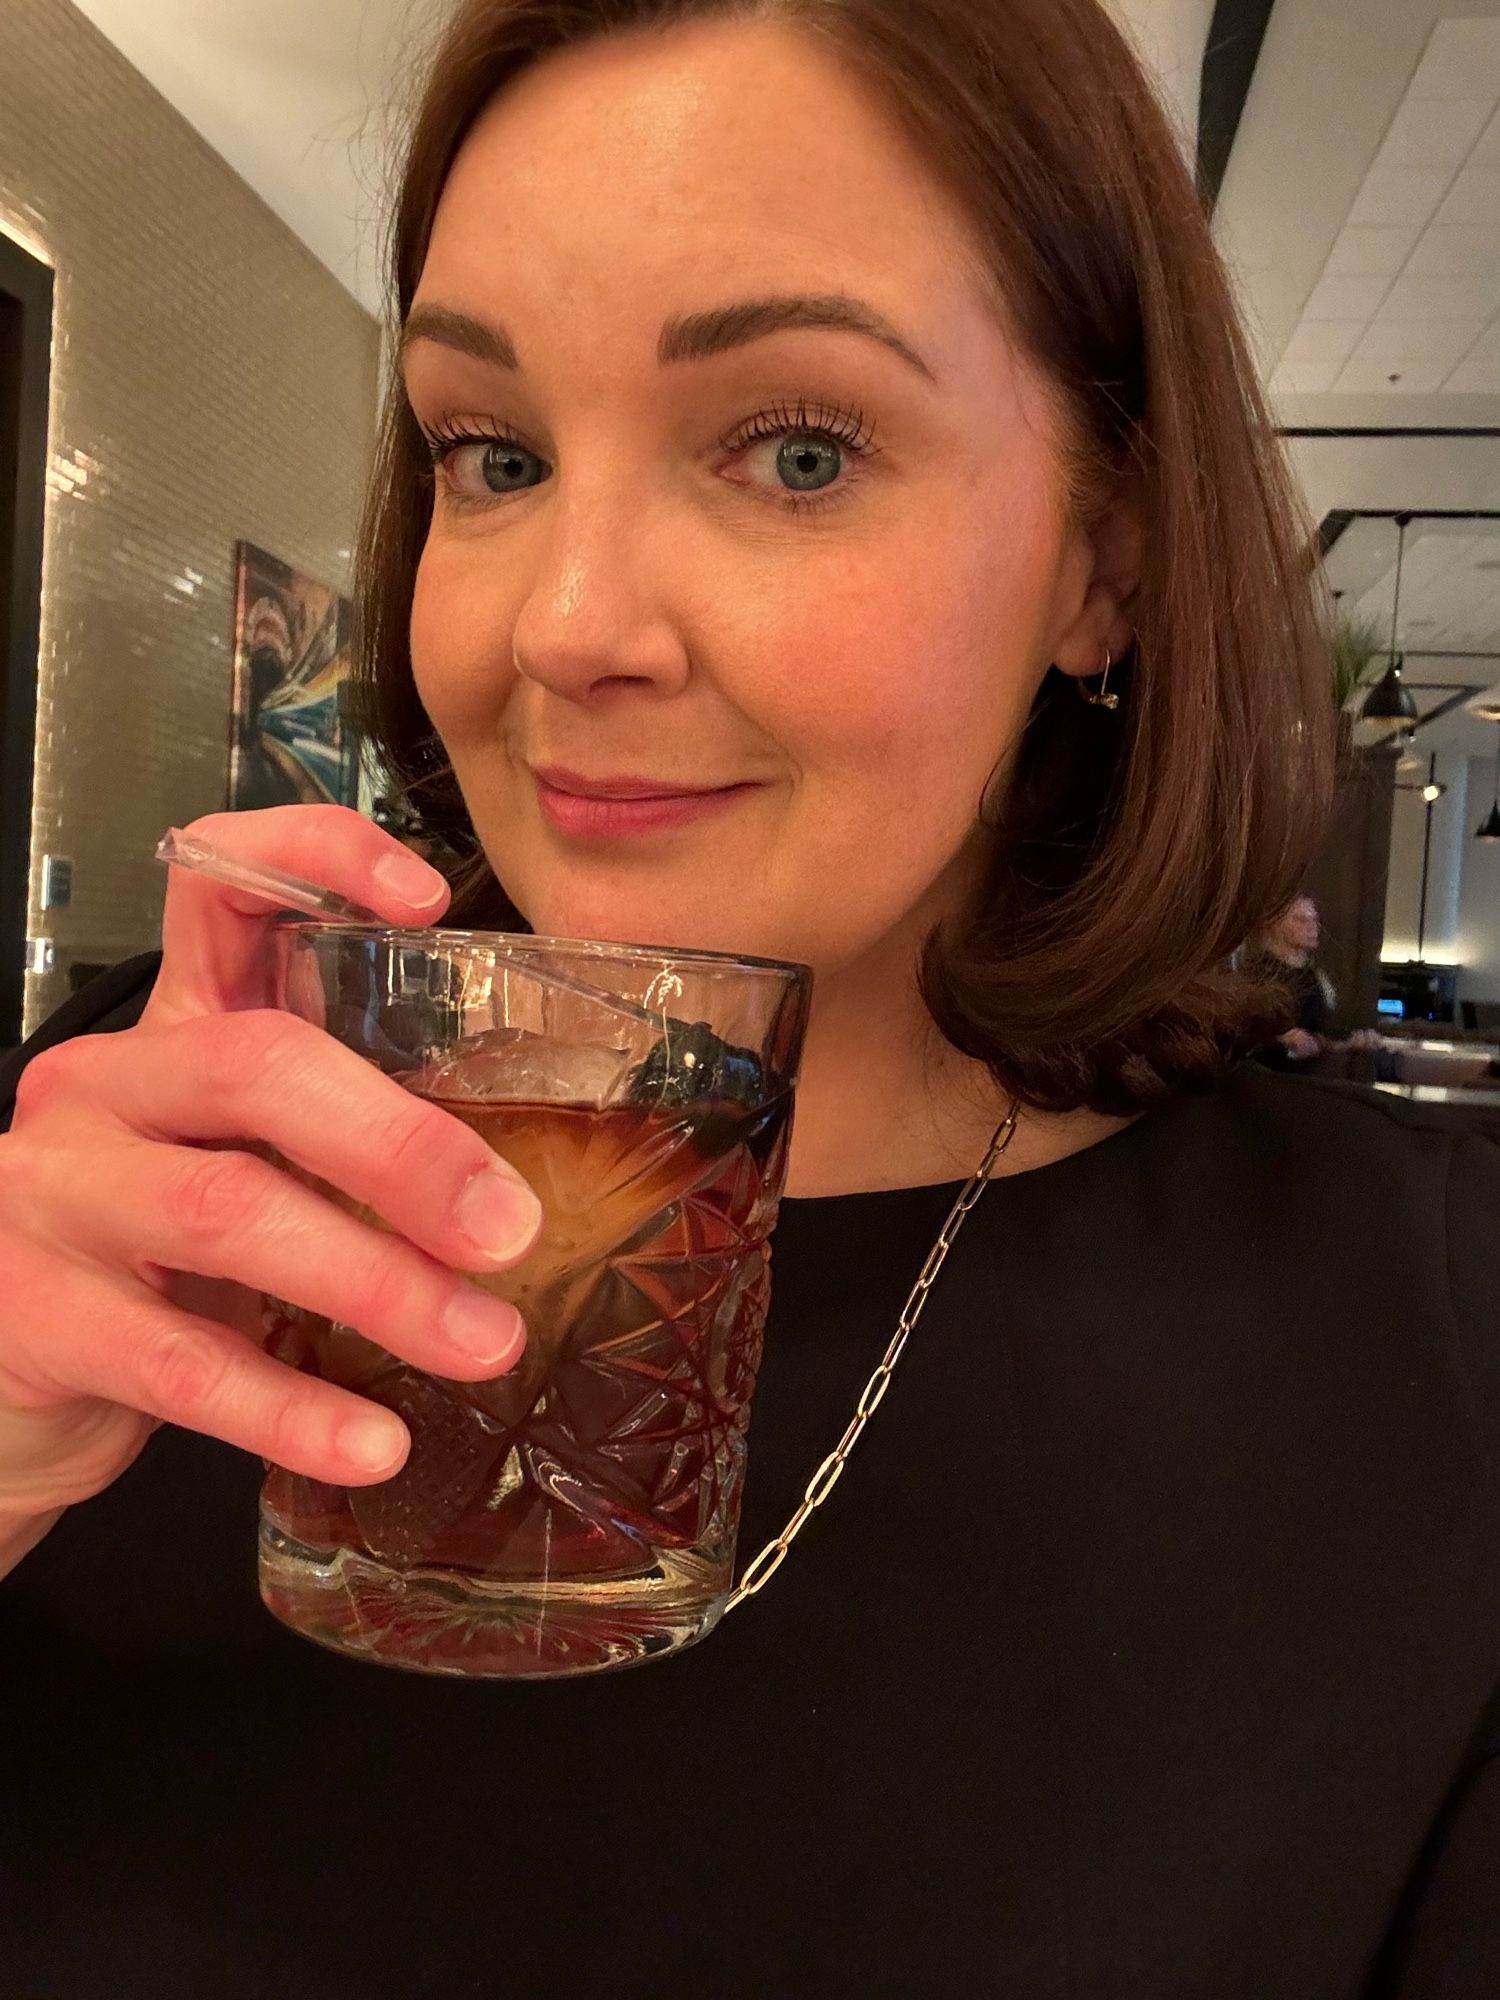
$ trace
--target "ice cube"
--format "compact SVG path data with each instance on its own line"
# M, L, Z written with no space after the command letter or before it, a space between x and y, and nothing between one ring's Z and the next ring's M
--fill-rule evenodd
M605 1106L619 1099L636 1057L630 1049L607 1044L567 1041L515 1027L495 1027L466 1039L418 1071L403 1073L398 1080L422 1096L477 1101L543 1102Z

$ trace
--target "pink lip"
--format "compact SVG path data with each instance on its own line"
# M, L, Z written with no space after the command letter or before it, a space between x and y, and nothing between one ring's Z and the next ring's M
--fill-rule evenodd
M743 783L720 788L679 791L664 790L660 781L627 778L588 780L556 768L534 771L540 808L549 822L561 833L584 837L611 837L644 833L688 823L706 816L759 786Z

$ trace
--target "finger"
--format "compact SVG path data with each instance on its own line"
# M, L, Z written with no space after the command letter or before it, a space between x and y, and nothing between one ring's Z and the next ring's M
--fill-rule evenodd
M286 1468L337 1485L364 1485L390 1477L403 1464L411 1438L398 1416L347 1390L316 1380L272 1359L242 1334L167 1306L150 1287L126 1273L106 1273L48 1252L32 1242L5 1243L9 1301L32 1336L21 1353L7 1353L7 1402L16 1408L46 1408L51 1402L85 1394L218 1438Z
M276 1009L194 1018L148 1038L139 1030L74 1039L39 1054L21 1081L38 1101L56 1092L132 1135L168 1142L266 1142L295 1167L339 1190L448 1267L490 1271L511 1266L532 1250L544 1224L541 1203L520 1175L461 1120L410 1091L312 1024ZM92 1149L106 1178L86 1200L80 1186L85 1148L68 1146L66 1164L39 1145L37 1169L50 1185L46 1209L71 1242L98 1243L126 1186L111 1146L100 1141Z
M286 1173L251 1154L128 1141L81 1170L80 1210L91 1204L101 1211L92 1234L108 1268L185 1270L247 1286L353 1328L388 1351L429 1372L466 1380L487 1378L513 1367L525 1347L525 1326L512 1304L486 1293L397 1235L362 1221Z
M235 859L303 877L377 911L394 924L434 923L451 894L441 875L367 818L349 808L328 804L206 815L184 830ZM141 1021L149 1026L164 1025L206 1013L269 1005L271 998L265 934L278 913L274 904L186 869L172 867L169 874L162 928L163 963ZM381 864L392 864L393 880L381 880Z

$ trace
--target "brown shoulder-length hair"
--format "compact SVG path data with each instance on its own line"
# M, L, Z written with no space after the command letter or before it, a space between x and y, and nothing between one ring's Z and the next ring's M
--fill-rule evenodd
M1089 524L1128 480L1144 522L1144 570L1128 607L1135 642L1109 677L1119 708L1091 707L1055 669L1046 676L1016 753L980 810L987 860L972 904L929 938L920 969L923 998L943 1035L1031 1105L1128 1113L1211 1078L1282 1023L1275 1001L1227 962L1244 938L1288 902L1309 865L1329 809L1335 732L1332 684L1310 531L1276 439L1203 209L1166 116L1131 49L1097 0L458 0L415 106L391 225L389 267L398 324L414 297L440 192L462 140L488 102L536 58L591 37L706 20L784 23L819 39L878 91L966 215L984 256L983 273L1035 363L1062 394L1075 508ZM431 502L430 456L394 376L360 540L353 706L408 806L452 854L450 924L525 929L478 845L454 774L414 688L408 615Z

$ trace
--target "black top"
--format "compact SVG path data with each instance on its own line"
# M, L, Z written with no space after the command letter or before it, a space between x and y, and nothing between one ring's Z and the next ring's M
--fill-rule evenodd
M1500 1960L1500 1147L1410 1105L1244 1064L1215 1092L1183 1098L1084 1153L985 1190L843 1481L769 1586L700 1644L664 1662L564 1683L439 1680L343 1659L283 1629L257 1601L257 1459L168 1426L112 1489L72 1510L0 1587L5 1808L0 1818L0 1988L9 2000L822 2000L1391 2000L1495 2000ZM775 1239L774 1299L752 1425L742 1558L779 1528L846 1423L957 1188L786 1201ZM133 1022L158 961L149 954L85 988L34 1041Z
M1313 963L1295 966L1271 952L1264 952L1252 959L1245 969L1251 974L1281 987L1286 997L1293 1027L1320 1038L1332 1037L1335 1032L1333 1012L1322 977ZM1256 1053L1265 1066L1281 1071L1303 1068L1307 1059L1294 1057L1281 1040L1274 1039Z
M1315 965L1309 962L1299 966L1273 957L1266 962L1268 970L1273 970L1285 989L1294 1014L1294 1025L1310 1034L1322 1036L1329 1032L1332 1012L1323 981Z

